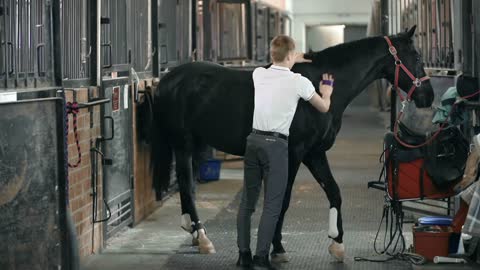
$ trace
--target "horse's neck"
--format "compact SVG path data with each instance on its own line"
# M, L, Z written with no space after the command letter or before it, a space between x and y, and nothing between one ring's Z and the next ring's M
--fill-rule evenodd
M336 75L336 80L342 82L339 86L339 88L334 89L332 96L331 110L330 111L333 115L334 119L334 123L340 123L341 118L346 108L353 100L357 96L374 81L383 77L382 70L385 64L385 59L389 56L385 46L379 42L384 42L382 38L379 38L374 45L371 39L367 52L359 53L351 57L351 61L342 66L338 67L338 75Z

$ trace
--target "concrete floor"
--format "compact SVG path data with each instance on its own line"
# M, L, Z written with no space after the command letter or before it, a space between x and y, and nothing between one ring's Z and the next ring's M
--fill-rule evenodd
M133 228L128 228L109 240L105 248L102 253L86 259L85 263L84 270L129 270L134 269L138 270L157 269L161 269L170 256L179 252L197 253L198 249L185 244L186 241L191 240L191 236L185 232L180 227L180 198L178 193L168 198L160 208L140 224ZM232 201L236 194L240 191L242 184L242 180L227 180L223 180L198 186L197 207L200 217L206 221L214 217Z
M305 167L301 167L297 177L290 208L285 221L284 234L285 247L290 255L291 261L280 268L284 269L413 269L410 264L403 262L375 263L355 262L353 256L370 256L374 255L373 242L381 215L384 200L382 191L367 189L367 182L377 179L381 166L377 161L382 150L382 139L385 132L385 117L369 109L351 109L345 114L343 127L334 147L328 154L332 169L343 195L343 211L347 257L344 264L335 263L327 253L327 247L330 242L327 236L328 216L328 202L324 193ZM238 194L241 188L243 173L240 162L223 165L221 181L198 185L197 205L200 215L205 223L210 237L217 249L217 255L199 255L197 249L190 246L191 237L180 229L180 202L178 194L174 195L147 219L137 226L126 230L110 240L103 253L87 258L84 263L84 270L111 270L188 269L235 269L236 251L236 238L235 215L238 205ZM261 210L257 209L253 221L252 228L256 228ZM406 232L407 244L411 244L412 240L411 234ZM450 266L437 268L433 269L454 269ZM255 243L255 235L252 236L252 247ZM430 269L431 266L424 267L414 269ZM468 267L458 269L476 269Z

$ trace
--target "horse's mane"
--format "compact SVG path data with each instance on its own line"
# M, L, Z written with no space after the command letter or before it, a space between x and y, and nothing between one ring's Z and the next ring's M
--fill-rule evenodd
M373 37L370 37L329 47L321 51L306 53L304 58L312 60L312 64L316 65L320 65L324 66L326 63L330 66L342 66L351 62L353 57L358 55L359 53L369 55L373 53L377 46L381 41L385 42L382 36L377 36ZM402 35L394 35L396 36L391 36L392 40L397 38Z

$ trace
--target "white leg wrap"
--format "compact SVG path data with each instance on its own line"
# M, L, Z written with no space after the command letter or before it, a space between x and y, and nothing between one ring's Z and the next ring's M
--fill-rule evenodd
M186 213L181 216L181 227L186 231L190 233L192 233L192 222L190 216L190 214Z
M337 224L338 213L337 209L333 207L333 208L330 209L329 216L329 228L328 233L329 237L334 238L338 237L339 233L338 231Z

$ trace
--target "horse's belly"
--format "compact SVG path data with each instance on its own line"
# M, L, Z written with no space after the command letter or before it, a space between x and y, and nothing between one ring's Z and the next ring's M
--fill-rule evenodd
M193 132L194 136L201 138L202 142L226 153L242 156L244 155L246 143L246 138L249 133L249 129L251 130L251 124L246 124L242 121L240 121L238 115L228 111L216 112L216 110L212 110L212 113L204 114L198 117L194 124ZM250 125L250 128L246 128L247 125Z

